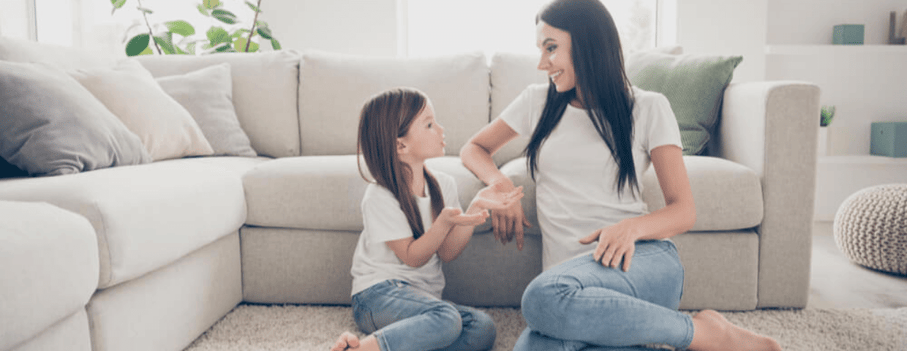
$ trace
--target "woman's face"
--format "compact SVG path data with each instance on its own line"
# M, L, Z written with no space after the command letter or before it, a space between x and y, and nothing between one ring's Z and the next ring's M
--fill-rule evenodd
M571 53L571 37L569 33L560 29L553 27L542 21L539 21L536 28L537 34L537 45L541 52L540 60L537 69L547 72L549 79L555 84L557 92L566 92L576 87L576 78Z

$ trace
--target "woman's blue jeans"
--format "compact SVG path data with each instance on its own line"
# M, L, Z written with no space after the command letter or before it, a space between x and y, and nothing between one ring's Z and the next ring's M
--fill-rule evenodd
M362 332L375 335L382 351L469 350L488 350L493 347L496 336L496 332L493 320L488 314L476 309L440 300L402 280L386 280L352 296L354 320Z
M591 254L576 258L549 269L538 276L529 284L522 297L522 312L528 327L519 338L513 350L647 350L640 345L665 344L684 349L690 345L694 331L691 317L677 311L681 299L684 273L675 245L669 241L637 241L629 272L604 266L593 260Z

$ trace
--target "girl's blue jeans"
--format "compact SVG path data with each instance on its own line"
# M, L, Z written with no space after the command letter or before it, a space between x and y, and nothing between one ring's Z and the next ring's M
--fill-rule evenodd
M542 273L529 284L522 297L522 313L528 325L515 345L514 351L537 350L648 350L641 345L665 344L684 349L690 345L694 331L691 317L677 311L682 294L684 272L675 245L670 241L637 241L629 272L603 266L589 254L569 260Z
M493 320L489 315L476 309L441 300L400 280L386 280L352 296L352 306L355 321L361 331L375 336L382 351L468 350L488 350L493 347L496 336L496 332Z

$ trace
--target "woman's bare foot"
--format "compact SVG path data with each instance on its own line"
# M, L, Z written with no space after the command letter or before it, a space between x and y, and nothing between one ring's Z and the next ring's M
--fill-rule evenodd
M376 338L373 336L369 336L360 341L360 339L355 334L348 332L343 332L331 349L331 351L380 351Z
M713 310L704 310L693 316L694 332L694 337L689 349L698 351L727 350L756 351L781 351L781 346L777 341L769 337L757 334L737 326L731 323L719 313Z

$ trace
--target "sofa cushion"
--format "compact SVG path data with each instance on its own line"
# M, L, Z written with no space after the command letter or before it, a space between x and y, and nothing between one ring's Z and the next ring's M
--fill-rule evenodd
M53 175L70 174L115 166L145 163L151 160L139 138L86 89L65 72L56 67L45 64L24 63L0 61L0 139L0 157L31 175Z
M76 312L81 310L84 317L84 307L96 289L99 268L97 240L94 229L86 218L46 203L0 201L0 284L0 350L7 350L35 336Z
M202 156L214 154L212 149L198 125L187 110L166 93L143 66L133 59L124 59L112 68L104 68L82 69L72 72L72 76L84 86L126 125L129 130L138 135L153 161L190 156Z
M402 86L412 87L423 91L432 101L438 122L446 128L446 155L457 155L460 149L471 136L488 123L489 89L488 69L484 55L477 53L424 58L399 59L366 57L315 52L305 52L300 65L299 112L302 155L348 155L356 153L356 139L361 109L368 98L387 89Z
M263 158L212 158L170 160L135 166L111 168L97 171L51 178L15 178L0 180L0 199L47 202L80 214L89 219L97 234L100 257L100 275L97 288L106 288L142 275L165 265L225 235L236 232L245 221L246 211L240 174L262 162Z
M680 128L684 155L696 155L702 153L711 137L717 123L725 89L732 79L734 69L743 60L742 56L672 55L640 52L629 56L627 60L627 74L632 84L646 90L662 93L668 98Z
M164 91L186 109L198 124L205 137L210 144L215 155L244 156L250 157L257 156L251 146L249 138L240 126L233 103L232 88L232 81L229 64L222 63L185 74L162 77L156 79Z
M184 74L217 64L226 63L230 64L233 87L233 102L240 125L249 137L252 147L259 155L275 157L298 156L300 147L299 124L297 113L297 102L299 54L293 51L286 50L264 53L229 53L197 57L182 55L157 55L141 56L136 59L151 72L154 77L160 77Z
M335 156L308 156L276 159L262 163L244 175L243 179L248 207L247 225L317 230L359 231L363 229L360 205L367 183L361 176L357 167L355 154ZM431 170L437 170L453 176L457 183L461 204L465 208L483 184L467 170L455 155L428 160L425 165ZM362 170L367 177L371 177L363 161Z
M691 231L725 231L751 228L761 224L763 216L763 206L761 181L754 171L744 166L725 159L705 156L683 156L689 178L696 208L697 221ZM524 186L524 196L521 201L527 217L532 224L532 228L526 230L527 234L539 234L536 212L534 184L528 174L525 157L520 157L502 166L501 171L513 181L516 186ZM664 198L653 167L649 168L643 175L641 182L643 200L648 206L649 212L653 212L665 206ZM477 227L477 231L490 230L490 225L488 223Z

